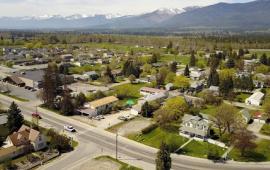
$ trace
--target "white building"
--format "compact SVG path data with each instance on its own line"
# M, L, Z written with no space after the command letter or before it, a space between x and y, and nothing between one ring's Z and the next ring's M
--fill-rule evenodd
M250 96L250 97L245 100L245 102L247 105L251 105L260 106L264 97L264 93L260 92L256 92L254 93Z
M152 88L148 87L142 87L140 90L140 94L144 96L145 97L149 95L155 95L160 93L164 93L164 94L168 95L168 91L161 89Z

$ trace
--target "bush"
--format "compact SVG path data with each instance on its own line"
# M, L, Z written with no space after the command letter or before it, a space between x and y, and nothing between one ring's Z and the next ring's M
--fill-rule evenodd
M143 129L142 128L142 132L141 130L142 134L145 134L149 133L158 127L159 126L155 123L156 124L152 124L147 127Z
M207 158L211 160L219 160L220 158L219 153L217 149L209 148L208 151Z

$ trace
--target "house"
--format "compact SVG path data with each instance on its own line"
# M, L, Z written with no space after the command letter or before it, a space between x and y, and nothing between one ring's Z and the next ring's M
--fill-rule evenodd
M168 91L172 90L174 85L172 84L174 83L169 83L165 85L165 89Z
M202 90L204 86L204 85L203 81L193 81L190 85L189 89L193 92L195 91L198 92Z
M10 76L8 76L4 79L2 80L5 82L9 82L7 83L13 84L17 86L21 87L25 86L25 82L22 81L19 77L12 75Z
M245 100L245 102L247 105L251 105L260 106L264 97L264 93L263 93L259 91L254 93L250 96L250 97Z
M246 123L249 123L252 117L250 113L247 109L244 109L240 111L240 112L242 116L242 117Z
M118 100L119 99L113 96L108 96L110 97L104 97L104 98L93 101L88 104L90 109L93 109L97 115L107 113L111 110L113 106Z
M73 55L71 54L63 54L65 55L61 55L61 59L65 62L69 62L73 60Z
M208 90L214 94L217 95L219 95L219 86L210 86Z
M202 98L186 95L184 95L184 98L186 102L189 106L194 106L195 108L200 107L204 105L204 100Z
M88 71L90 72L86 72L82 75L89 78L87 79L96 80L97 80L99 76L96 71Z
M209 135L210 131L210 124L208 120L200 117L198 116L194 116L187 114L185 114L183 118L183 121L179 130L180 130L180 134L183 133L191 136L192 137L196 137L204 139L207 139Z
M46 137L38 131L27 126L23 125L22 126L18 131L13 133L7 137L6 142L10 146L17 146L15 147L23 146L27 147L34 150L34 151L38 151L47 147L46 141Z
M150 95L154 95L160 93L164 93L167 97L168 95L168 91L166 90L154 88L146 87L142 87L140 90L140 94L146 97L146 96Z
M205 75L205 73L203 69L195 68L190 68L190 78L193 80L198 80L202 79Z

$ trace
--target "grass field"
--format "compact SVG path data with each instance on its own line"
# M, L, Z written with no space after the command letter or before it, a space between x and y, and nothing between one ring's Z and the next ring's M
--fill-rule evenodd
M235 100L238 102L245 102L245 99L249 97L251 94L247 93L242 93L238 94L235 98Z
M162 142L164 142L168 144L169 146L175 150L177 149L186 142L187 142L188 139L181 136L176 132L170 132L160 128L157 128L146 134L137 134L129 135L128 138L144 144L152 147L159 148Z
M247 152L245 156L241 156L240 151L234 148L229 154L230 158L231 158L236 161L247 162L259 162L270 161L270 141L268 140L262 140L257 142L257 146L254 150Z
M109 156L100 156L94 159L97 160L104 160L108 159L112 161L120 164L121 166L119 170L142 170L142 169L129 165L119 160L116 160L116 159Z
M207 157L209 150L216 151L217 151L219 156L223 156L221 155L227 150L225 149L212 144L205 142L193 141L191 142L183 148L183 152L182 153L186 155L196 157L203 158L207 158Z
M27 102L30 100L22 98L12 95L8 94L10 93L5 93L1 92L0 93L1 94L14 99L22 102Z
M261 134L262 132L262 134L270 136L270 125L268 124L264 124L260 131Z
M139 98L141 97L140 92L140 88L144 87L145 86L147 85L143 83L138 83L140 84L125 84L113 87L113 89L116 94L124 91L124 92L128 93L125 95L128 95L129 98Z

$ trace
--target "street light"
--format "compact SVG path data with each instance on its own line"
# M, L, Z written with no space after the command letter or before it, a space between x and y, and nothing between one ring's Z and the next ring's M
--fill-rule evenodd
M118 160L118 130L116 133L116 154L115 157L116 155L116 160Z

